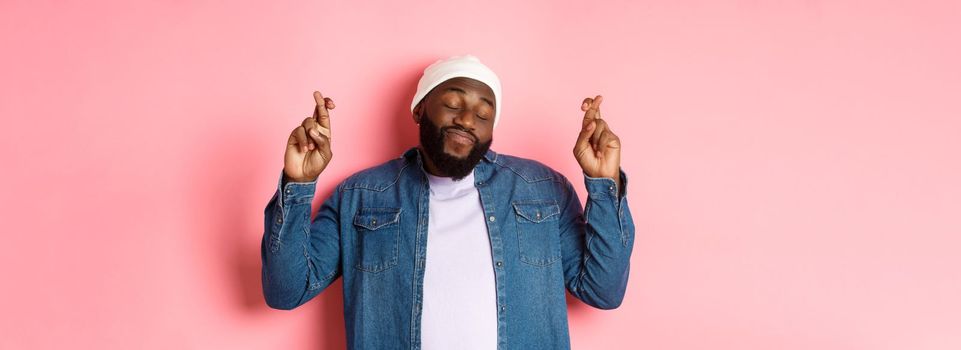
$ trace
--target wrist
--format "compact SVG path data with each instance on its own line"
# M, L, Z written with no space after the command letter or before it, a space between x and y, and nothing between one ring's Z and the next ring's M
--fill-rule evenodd
M584 171L584 174L592 178L607 178L612 179L617 183L619 184L619 177L620 179L619 173L609 174L597 174L591 173Z
M283 181L286 183L290 182L301 183L307 183L316 181L317 177L311 178L299 178L291 177L285 174L284 173L284 177Z

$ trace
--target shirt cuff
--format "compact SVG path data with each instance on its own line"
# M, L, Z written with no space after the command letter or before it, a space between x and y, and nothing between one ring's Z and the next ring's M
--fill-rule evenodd
M621 167L618 169L621 183L619 187L615 182L613 178L606 178L592 177L582 172L584 177L585 186L590 197L596 198L605 197L616 198L618 203L624 199L627 191L628 177Z
M281 201L284 205L291 202L295 204L305 202L310 202L315 194L316 186L316 180L309 182L299 182L285 181L285 176L282 170L278 184L278 190L281 196Z

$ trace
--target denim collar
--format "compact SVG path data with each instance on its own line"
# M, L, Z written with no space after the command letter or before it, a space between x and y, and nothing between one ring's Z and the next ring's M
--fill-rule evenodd
M492 165L497 163L498 154L492 150L488 149L480 162L476 165L474 170L475 180L478 185L482 185L489 180L495 167ZM420 152L417 146L414 146L403 153L402 158L410 165L416 166L413 168L422 170L413 173L418 174L426 186L428 179L423 171L424 167Z
M420 153L417 146L413 146L402 154L401 158L403 158L409 161L414 161L418 165L422 165L422 161ZM496 163L497 157L497 153L489 148L481 160L483 160L489 163Z

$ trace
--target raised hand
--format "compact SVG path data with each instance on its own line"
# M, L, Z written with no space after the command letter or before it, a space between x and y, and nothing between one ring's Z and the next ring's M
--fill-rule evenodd
M594 98L585 98L580 109L585 112L582 122L582 128L573 149L574 156L582 169L588 176L612 178L618 186L620 186L619 169L621 144L618 136L613 133L605 121L601 118L600 107L603 100L602 96L598 95Z
M330 143L331 137L330 119L328 110L334 109L335 105L332 99L326 98L316 90L313 94L316 105L312 117L305 118L302 123L292 131L288 139L284 159L284 172L289 181L298 182L309 182L314 181L330 162L332 155Z

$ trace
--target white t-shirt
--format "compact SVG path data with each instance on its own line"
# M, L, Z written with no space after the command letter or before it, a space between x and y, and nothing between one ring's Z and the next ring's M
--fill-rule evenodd
M497 346L497 314L495 280L490 243L483 210L478 192L474 186L474 177L472 173L460 181L454 181L450 178L433 176L425 172L429 180L430 189L429 206L429 220L423 291L423 308L421 326L421 341L423 350L470 349L494 350Z

